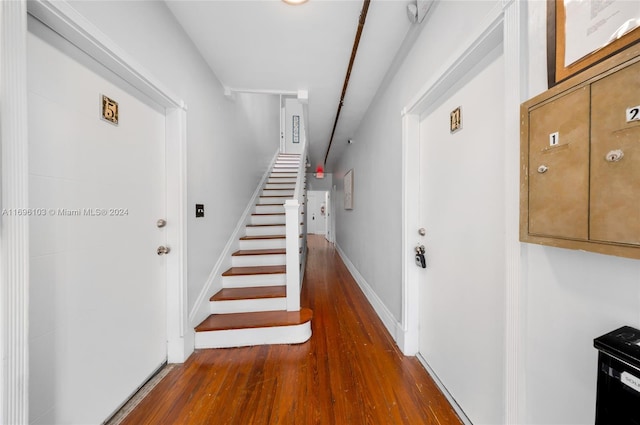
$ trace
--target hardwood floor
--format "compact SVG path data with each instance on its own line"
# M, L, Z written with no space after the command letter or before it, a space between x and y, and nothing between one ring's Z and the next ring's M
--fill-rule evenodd
M461 424L458 418L416 358L403 356L389 335L333 248L323 237L310 236L308 241L309 251L301 304L313 310L312 337L305 343L297 345L280 345L225 349L197 350L184 365L177 365L154 389L122 423L127 425L154 424L237 424L241 425L292 424L354 425L367 424Z

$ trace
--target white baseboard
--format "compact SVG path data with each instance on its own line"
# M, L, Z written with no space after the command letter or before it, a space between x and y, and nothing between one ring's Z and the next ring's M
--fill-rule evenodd
M388 331L391 335L394 341L398 344L400 338L404 336L402 326L395 318L375 292L349 259L339 245L336 242L335 246L342 260L354 279L361 289Z
M269 176L272 168L278 156L279 152L277 150L267 170L258 184L253 194L235 228L228 240L222 252L214 266L205 284L200 292L192 309L189 315L189 322L193 328L210 315L209 297L222 288L222 272L230 267L232 263L231 255L233 251L238 249L239 245L239 239L243 234L246 225L250 222L252 213L254 209L263 187Z

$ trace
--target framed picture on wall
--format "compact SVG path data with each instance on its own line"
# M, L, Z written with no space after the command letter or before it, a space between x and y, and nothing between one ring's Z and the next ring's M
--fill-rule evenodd
M623 0L585 0L581 1L559 0L547 0L547 59L548 83L551 87L633 44L640 41L640 2Z
M344 179L344 208L347 210L353 210L353 189L354 185L353 178L353 168L345 174Z
M292 129L292 142L295 143L300 143L299 135L300 129L300 119L299 115L293 115L292 118L293 118Z

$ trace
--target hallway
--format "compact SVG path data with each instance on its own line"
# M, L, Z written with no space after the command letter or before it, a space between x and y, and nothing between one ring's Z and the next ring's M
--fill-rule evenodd
M196 351L183 365L177 365L121 424L156 424L354 424L459 424L458 418L416 358L404 357L392 340L332 246L321 235L308 237L309 251L301 304L314 310L313 334L310 340L301 345L280 345Z

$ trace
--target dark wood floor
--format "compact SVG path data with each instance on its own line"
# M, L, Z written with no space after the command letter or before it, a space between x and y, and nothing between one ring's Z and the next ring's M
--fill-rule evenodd
M279 345L229 349L197 350L184 365L179 365L169 373L126 419L123 423L128 425L153 424L239 424L243 425L290 424L356 425L363 424L460 424L459 420L442 394L416 359L402 355L333 248L323 237L311 236L309 240L309 254L302 295L302 305L313 309L312 336L308 342L298 345Z

